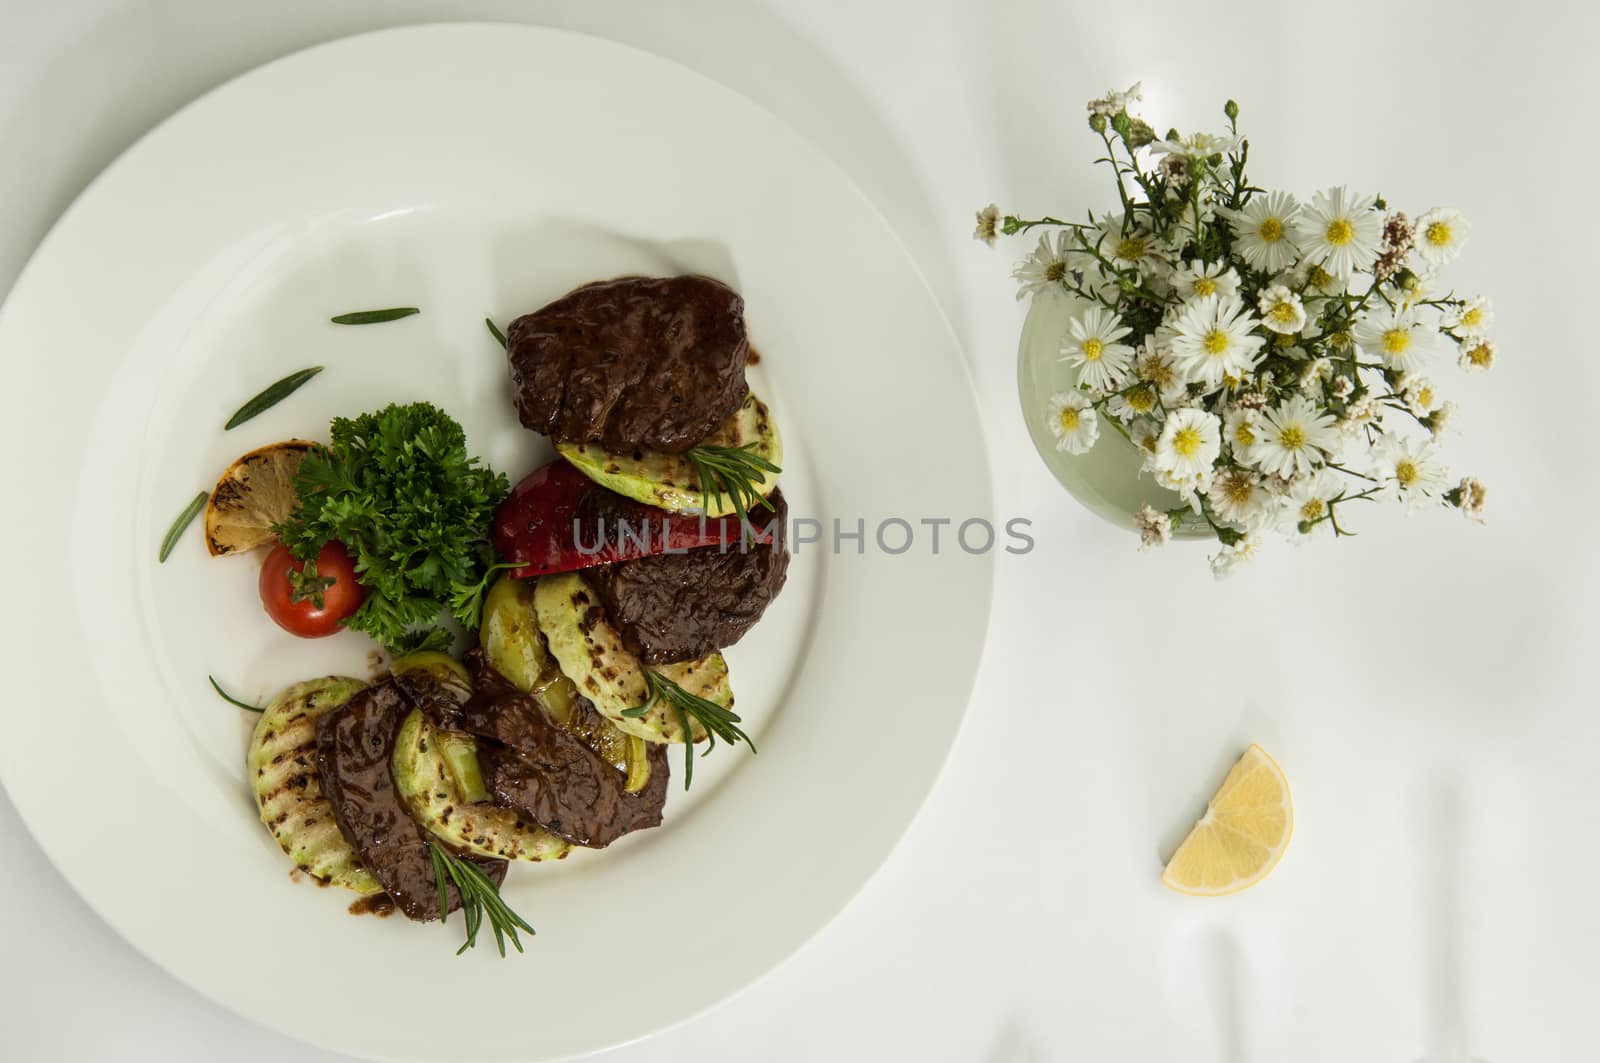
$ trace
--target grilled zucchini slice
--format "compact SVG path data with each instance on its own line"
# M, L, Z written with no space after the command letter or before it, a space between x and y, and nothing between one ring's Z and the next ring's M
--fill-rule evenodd
M275 696L258 720L247 755L247 771L263 823L300 870L326 882L368 895L382 890L378 881L363 868L356 853L337 825L330 802L323 796L316 764L316 722L319 717L341 706L367 685L358 679L332 676L296 683Z
M457 771L444 756L444 734L433 727L420 710L413 710L402 723L395 744L393 774L397 791L413 816L425 829L458 850L498 859L536 861L563 858L571 848L570 843L545 831L512 810L488 804L475 804L467 800L457 780ZM472 736L450 732L449 739L456 744L455 756L461 755Z
M596 482L624 496L671 512L705 513L710 517L722 517L736 512L731 496L719 493L708 510L695 468L684 455L641 449L622 454L611 454L596 444L557 443L556 449L566 460ZM755 443L754 452L777 466L782 465L782 443L767 406L751 393L739 409L715 432L701 444L732 449ZM764 498L777 486L777 473L767 472L756 489ZM762 524L758 514L751 513L752 522Z
M597 596L577 572L539 578L535 591L535 607L540 631L545 634L548 650L581 693L621 731L654 743L684 742L682 724L677 713L658 703L641 717L624 716L623 711L647 702L648 695L641 662L624 647L619 632L611 625ZM692 661L654 666L653 670L687 691L730 710L734 704L726 663L720 652ZM696 742L706 736L698 720L690 720Z

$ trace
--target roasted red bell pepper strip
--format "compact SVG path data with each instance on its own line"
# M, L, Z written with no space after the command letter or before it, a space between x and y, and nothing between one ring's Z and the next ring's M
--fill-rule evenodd
M594 483L569 463L559 459L531 473L515 487L495 513L491 534L496 551L504 561L523 563L510 574L523 579L564 572L669 552L725 544L731 549L740 548L740 523L736 516L705 520L698 515L675 514L628 499ZM588 505L580 509L580 504L589 492L601 492Z

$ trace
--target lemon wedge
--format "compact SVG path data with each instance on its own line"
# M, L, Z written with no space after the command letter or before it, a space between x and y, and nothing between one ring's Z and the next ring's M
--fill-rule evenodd
M240 554L275 541L272 525L285 521L294 510L298 502L294 479L301 463L316 445L300 440L290 440L259 448L240 457L229 466L211 493L205 513L206 548L213 557Z
M1162 876L1163 885L1185 894L1216 897L1241 891L1265 879L1280 861L1293 832L1293 810L1288 781L1275 761L1258 746L1252 744L1229 772L1209 802L1206 811L1168 861Z

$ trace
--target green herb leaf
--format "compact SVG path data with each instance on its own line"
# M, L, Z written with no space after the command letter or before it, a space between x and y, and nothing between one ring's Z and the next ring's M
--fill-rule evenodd
M332 323L343 325L361 325L388 322L419 314L421 309L414 307L397 307L393 308L353 312L337 315L331 318Z
M524 561L501 562L490 566L485 570L481 579L473 586L459 588L451 597L451 611L471 630L476 630L480 627L484 596L487 591L492 578L498 572L526 567Z
M158 563L164 563L169 557L186 529L205 507L209 499L209 492L202 491L193 499L175 519L164 536L159 548Z
M758 490L767 473L778 474L782 469L756 451L757 444L752 442L736 448L701 445L692 448L684 455L695 469L707 511L725 496L729 498L749 538L749 510L759 505L770 510L773 506Z
M467 453L465 435L458 423L430 403L417 403L332 421L329 444L310 453L295 475L298 504L290 519L273 529L298 560L310 561L330 539L342 542L355 559L357 576L368 595L345 625L368 634L392 651L450 644L452 634L440 624L447 610L466 626L475 628L482 595L474 594L494 559L488 531L494 510L510 489L505 477L485 467Z
M285 574L291 587L290 600L294 603L312 602L315 608L320 610L325 608L325 591L337 582L335 577L325 577L318 574L316 558L305 562L299 570L291 569Z
M647 700L640 705L623 710L621 715L632 718L643 717L657 702L662 702L677 714L685 738L685 791L690 788L695 755L691 718L700 722L707 734L708 744L704 756L713 750L719 737L730 745L742 741L749 745L752 754L757 752L753 740L737 725L743 721L736 713L707 699L691 693L660 673L647 669L643 673L647 690Z
M485 323L490 333L503 348L508 349L509 344L506 336L491 318L485 318Z
M261 713L265 711L264 707L251 704L240 700L228 694L212 676L208 675L208 679L215 692L225 701L239 708L256 713Z
M448 885L454 884L461 898L461 908L467 936L457 955L475 946L478 932L487 916L501 958L506 957L505 942L508 937L519 954L524 951L518 935L519 930L535 935L535 929L505 904L492 880L471 862L458 858L431 839L428 844L433 865L442 921L447 921L449 908Z
M298 371L272 384L240 407L225 424L225 430L232 430L282 401L321 371L323 367L317 366Z

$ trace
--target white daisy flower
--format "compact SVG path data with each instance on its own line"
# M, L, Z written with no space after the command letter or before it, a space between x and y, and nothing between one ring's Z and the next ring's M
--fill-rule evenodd
M1394 309L1380 303L1359 321L1352 332L1353 340L1367 352L1379 356L1390 367L1409 373L1419 367L1433 348L1437 337L1436 331L1423 321L1415 308Z
M1294 228L1299 208L1293 196L1286 192L1275 191L1265 195L1254 196L1240 211L1225 210L1221 212L1235 232L1234 249L1251 268L1268 273L1276 273L1286 268L1294 259L1297 253L1293 238Z
M1375 472L1391 496L1406 502L1411 510L1435 499L1448 475L1448 469L1437 461L1432 440L1412 441L1388 435L1374 451Z
M1478 296L1466 301L1462 306L1452 308L1443 316L1442 324L1462 337L1477 338L1486 336L1494 317L1490 302L1485 296Z
M1497 346L1493 341L1486 338L1480 338L1461 344L1458 362L1461 368L1470 373L1484 372L1493 367L1497 353Z
M1108 411L1120 420L1126 422L1150 415L1155 411L1158 401L1158 392L1154 385L1146 382L1134 387L1123 389L1110 399L1107 405Z
M1059 292L1070 274L1069 256L1071 252L1070 241L1070 230L1063 230L1053 238L1050 233L1042 234L1035 250L1015 265L1012 275L1019 285L1017 300L1046 291Z
M1228 411L1224 419L1223 440L1228 446L1235 461L1248 461L1248 456L1257 440L1257 428L1260 414L1256 410L1235 406Z
M1259 323L1249 312L1238 297L1209 297L1197 300L1184 307L1172 325L1174 335L1171 344L1173 360L1178 370L1190 381L1202 383L1209 389L1220 387L1226 378L1243 379L1259 362L1264 339L1250 333Z
M1349 289L1350 285L1348 278L1339 277L1320 264L1307 261L1302 261L1284 277L1278 279L1278 283L1285 283L1294 290L1302 292L1305 297L1309 299L1314 296L1328 297L1341 295Z
M1139 352L1136 369L1139 378L1155 385L1164 404L1173 405L1185 396L1188 383L1177 369L1166 346L1154 336L1147 337Z
M1047 415L1052 432L1056 438L1058 451L1074 454L1086 453L1097 441L1099 433L1098 415L1088 397L1079 391L1072 390L1055 394L1047 405Z
M1324 469L1315 474L1295 481L1281 500L1285 534L1292 532L1303 534L1314 532L1317 527L1327 523L1323 520L1330 513L1330 503L1345 492L1344 484L1330 472Z
M1237 292L1239 281L1238 274L1223 262L1208 263L1196 259L1173 272L1171 282L1181 299L1186 300L1211 296L1226 297L1234 296Z
M1382 225L1381 217L1375 208L1375 197L1370 195L1354 195L1341 186L1315 194L1311 204L1303 209L1297 221L1296 240L1308 261L1322 265L1329 273L1342 278L1349 277L1355 270L1370 266L1377 256Z
M1250 452L1251 462L1267 473L1288 479L1306 473L1338 445L1338 435L1333 417L1320 410L1315 403L1301 396L1291 396L1275 408L1264 412L1255 430L1256 440Z
M1483 525L1487 492L1485 486L1475 478L1468 477L1461 480L1459 485L1451 494L1456 497L1458 506L1465 518Z
M1265 289L1258 298L1257 307L1262 316L1262 324L1272 332L1282 335L1297 335L1306 327L1307 316L1303 302L1300 297L1284 285L1276 284Z
M1114 214L1103 218L1098 224L1097 242L1099 251L1118 268L1147 270L1165 264L1161 256L1159 242L1155 236L1148 230L1136 224L1129 226L1127 233L1123 232L1124 214Z
M1447 401L1434 410L1423 422L1433 438L1437 439L1447 430L1456 410L1456 403Z
M1440 399L1428 380L1422 376L1414 374L1406 374L1399 382L1402 399L1410 412L1419 419L1429 416L1439 405Z
M1370 391L1348 404L1343 417L1338 421L1338 430L1345 436L1353 439L1362 435L1368 425L1381 425L1383 409Z
M1240 565L1254 558L1259 551L1261 540L1259 534L1251 533L1245 535L1232 545L1223 547L1219 553L1210 559L1213 575L1219 579L1226 578Z
M1158 439L1162 430L1162 421L1153 418L1142 418L1127 425L1129 436L1133 444L1145 455L1144 471L1151 471L1153 467L1153 459Z
M1321 393L1321 385L1332 377L1332 363L1326 357L1320 357L1306 363L1301 370L1298 386L1301 391L1314 398L1319 397Z
M1079 383L1101 392L1115 390L1132 362L1134 350L1131 346L1118 342L1130 333L1131 329L1123 325L1119 316L1103 307L1093 306L1069 323L1069 336L1062 342L1061 357L1078 371Z
M1170 540L1172 529L1170 517L1165 513L1157 510L1146 504L1134 516L1135 527L1139 531L1141 552L1156 546L1164 545Z
M1252 530L1263 525L1274 515L1272 496L1264 489L1257 474L1247 469L1228 469L1215 475L1207 494L1207 499L1217 517L1223 521L1244 530Z
M976 226L974 232L974 238L992 247L996 240L1000 214L997 204L992 203L976 213Z
M1208 478L1212 467L1220 452L1220 421L1213 415L1197 409L1179 409L1168 414L1156 444L1155 468L1180 483L1198 483Z
M1150 146L1151 153L1157 155L1176 154L1198 159L1231 153L1238 148L1241 138L1234 136L1223 136L1202 132L1198 132L1185 136L1181 136L1174 140L1164 139L1153 142Z
M1108 119L1125 110L1130 102L1142 101L1142 82L1136 82L1128 89L1122 92L1108 90L1105 97L1089 101L1088 110L1090 114L1102 116Z
M1418 218L1415 225L1415 249L1430 267L1435 269L1446 264L1456 257L1470 233L1470 226L1465 216L1458 211L1450 208L1433 208Z

